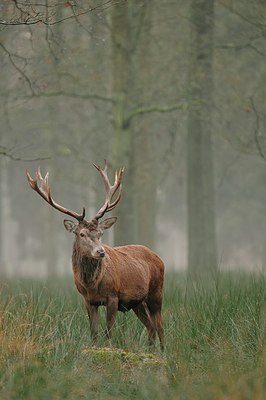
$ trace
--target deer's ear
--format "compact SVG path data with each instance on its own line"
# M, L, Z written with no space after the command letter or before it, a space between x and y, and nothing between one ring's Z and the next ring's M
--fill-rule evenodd
M76 233L77 224L70 220L66 220L66 218L63 222L66 230L70 232Z
M102 229L108 229L113 226L113 224L117 221L117 217L112 217L108 218L99 223L99 227Z

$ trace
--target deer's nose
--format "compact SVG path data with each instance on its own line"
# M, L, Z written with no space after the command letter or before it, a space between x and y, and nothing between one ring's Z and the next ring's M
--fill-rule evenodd
M99 257L104 257L105 255L105 250L103 249L99 249L98 248L97 253Z

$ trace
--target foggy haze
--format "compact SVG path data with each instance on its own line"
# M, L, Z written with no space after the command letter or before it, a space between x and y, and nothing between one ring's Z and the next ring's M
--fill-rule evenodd
M50 26L40 23L27 26L7 3L1 8L7 24L2 26L1 59L0 208L0 275L5 276L24 276L45 277L52 274L71 274L71 255L74 236L65 231L63 224L64 215L53 209L30 188L26 178L25 169L33 176L39 164L44 175L48 171L52 195L57 202L79 213L84 205L88 220L104 201L103 185L93 165L108 161L112 178L114 169L125 165L125 175L122 198L113 214L119 216L116 225L103 236L103 243L137 243L151 246L165 262L167 269L185 270L188 265L188 186L187 138L189 113L195 104L187 96L191 55L191 19L188 2L152 1L128 2L127 20L120 24L113 6L104 10L98 9L83 16L79 23L73 18ZM265 45L266 9L264 3L254 9L248 1L235 1L235 11L217 0L213 20L212 84L211 129L216 242L218 268L260 271L266 269L266 139L265 128L266 122ZM117 55L115 45L121 39L128 53ZM58 8L58 19L66 17L71 10ZM15 17L18 24L11 24Z

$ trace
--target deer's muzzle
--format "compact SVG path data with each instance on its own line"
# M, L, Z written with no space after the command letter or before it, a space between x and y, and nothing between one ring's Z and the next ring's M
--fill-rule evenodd
M102 247L102 249L98 249L97 252L97 256L101 257L102 259L105 255L105 251Z

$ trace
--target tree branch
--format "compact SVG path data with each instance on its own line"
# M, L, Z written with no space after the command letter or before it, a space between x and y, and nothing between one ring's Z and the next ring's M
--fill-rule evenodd
M8 49L0 42L0 46L4 51L7 55L9 59L11 64L15 69L24 79L28 85L29 88L33 96L37 94L36 93L29 78L21 68L15 63L14 58L19 56L17 56L15 55L10 53Z
M264 39L264 34L259 33L261 34L255 35L255 36L250 38L246 43L242 44L233 44L219 45L214 48L219 49L225 49L234 50L236 51L245 49L249 48L256 52L258 54L264 57L266 57L266 54L264 53L254 45L255 40L262 39Z
M119 0L116 1L112 0L105 0L102 4L84 9L76 5L70 1L66 1L62 3L58 3L53 5L40 4L34 3L28 3L26 4L13 0L15 4L15 8L19 11L19 15L15 18L9 21L4 20L0 20L0 25L8 26L21 25L34 25L40 23L51 26L61 23L70 19L76 19L89 13L98 10L103 11L112 6L120 3ZM53 10L57 7L64 7L64 9L68 8L73 11L71 14L65 17L58 19L54 19L57 12ZM46 12L41 11L42 7L46 9ZM50 9L52 9L53 13L49 13ZM82 11L76 12L79 8Z
M241 19L251 25L257 28L265 30L265 24L258 22L257 20L255 21L250 18L247 17L232 6L231 6L224 1L220 1L220 4L231 12L236 15Z
M157 113L167 113L172 112L176 110L184 110L188 108L188 104L183 102L182 102L167 106L153 105L145 107L140 107L135 109L131 111L127 118L125 118L123 126L126 127L130 125L132 119L136 117L137 116L144 114L152 113L156 112Z
M260 139L261 134L260 131L260 121L258 112L255 106L253 97L250 97L250 101L251 107L254 113L255 117L255 126L254 135L254 139L258 152L262 158L266 161L266 154L262 148L261 146Z
M68 92L60 91L56 91L58 92L44 92L36 93L36 92L32 95L16 95L16 99L29 99L38 98L61 97L59 96L65 97L81 99L88 100L95 100L110 103L114 102L114 99L110 97L102 96L101 95L84 93L85 94ZM5 97L4 95L0 94L0 97Z
M29 162L47 160L51 158L52 157L44 157L28 158L24 158L17 156L14 155L12 149L8 149L7 147L3 146L0 145L0 155L6 156L7 157L15 161L25 161Z

